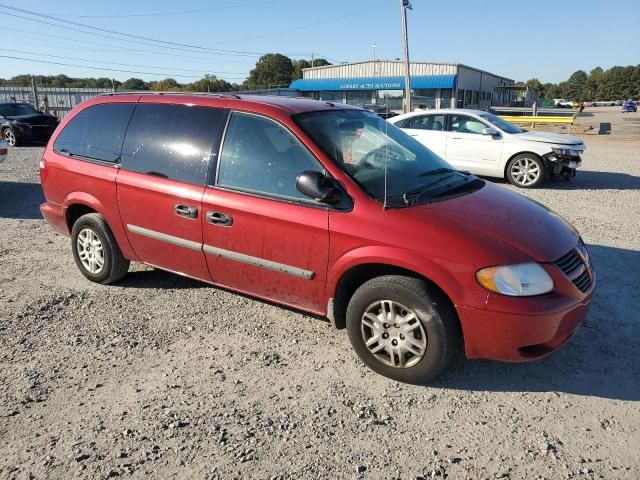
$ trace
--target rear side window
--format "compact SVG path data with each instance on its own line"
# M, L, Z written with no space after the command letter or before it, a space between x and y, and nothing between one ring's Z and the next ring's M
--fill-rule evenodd
M296 190L296 177L305 170L322 172L323 168L298 140L284 127L272 120L256 115L234 112L229 122L221 155L217 185L270 195L306 200L310 199Z
M115 163L119 160L125 132L135 104L121 103L111 103L109 104L101 104L86 108L73 117L56 139L53 147L56 152L75 156L79 156L102 161Z
M181 105L157 104L138 104L128 128L122 152L122 167L127 170L193 184L203 185L207 184L207 176L210 158L217 153L228 110L216 108Z
M444 115L426 115L422 116L418 116L413 118L409 124L404 127L406 128L419 129L423 130L442 131L445 123L444 119Z

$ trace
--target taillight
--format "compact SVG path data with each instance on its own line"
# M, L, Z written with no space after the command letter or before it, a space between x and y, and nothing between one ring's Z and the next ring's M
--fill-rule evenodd
M44 157L42 157L39 164L40 172L41 184L45 184L44 183L48 174L48 168L47 163Z
M0 148L0 155L7 155L8 153L8 149L4 148Z

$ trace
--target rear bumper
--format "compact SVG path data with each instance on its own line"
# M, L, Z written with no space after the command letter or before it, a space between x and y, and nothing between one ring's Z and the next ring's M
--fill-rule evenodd
M593 292L593 288L588 296L581 301L560 308L556 310L550 309L543 312L502 312L483 310L460 306L457 308L463 329L466 355L471 359L487 359L514 362L526 362L543 358L552 353L569 341L586 317L591 303Z
M66 220L66 208L61 205L50 202L45 202L40 205L40 210L42 215L46 222L52 226L56 231L64 235L69 236L70 234Z

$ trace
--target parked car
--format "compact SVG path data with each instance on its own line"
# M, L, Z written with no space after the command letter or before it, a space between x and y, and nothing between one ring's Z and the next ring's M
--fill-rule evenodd
M0 103L0 129L1 137L11 146L16 146L23 143L36 142L47 142L59 122L57 117L40 112L36 110L28 104L22 103Z
M564 99L554 99L554 106L557 108L573 108L574 106L574 102Z
M637 105L635 102L631 101L626 101L622 106L622 113L631 112L637 112Z
M4 140L0 139L0 164L4 162L7 157L8 153L8 146L6 142Z
M625 102L622 100L618 100L614 102L614 106L623 106Z
M586 148L582 140L576 137L557 133L539 132L528 132L488 112L475 110L456 109L458 110L439 110L427 112L414 112L397 116L388 121L404 130L457 169L469 171L474 174L493 177L506 178L510 183L523 188L531 188L541 186L546 179L554 175L559 175L567 178L575 176L576 169L581 165L581 155Z
M40 179L46 199L40 212L54 229L71 237L71 249L78 268L87 279L102 284L116 282L126 274L131 260L329 318L336 328L346 328L354 350L371 369L399 381L424 384L439 375L462 343L468 357L522 362L545 357L568 341L586 316L596 284L587 249L574 227L542 205L469 174L459 172L410 136L373 113L347 105L284 97L140 93L97 97L78 106L67 115L50 140L40 162Z

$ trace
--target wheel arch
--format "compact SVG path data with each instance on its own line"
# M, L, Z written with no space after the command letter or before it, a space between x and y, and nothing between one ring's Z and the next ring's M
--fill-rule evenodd
M74 224L80 216L90 213L97 213L101 215L114 236L124 257L135 262L138 258L134 251L124 230L117 208L115 212L109 210L99 199L92 195L85 192L73 192L68 194L63 203L65 211L65 219L69 232L71 232Z
M458 327L461 331L460 321L455 308L456 298L462 298L462 288L449 273L434 267L430 270L428 266L424 268L417 268L409 262L382 256L375 258L364 258L344 265L338 273L335 269L329 276L329 282L328 295L331 306L328 313L335 327L339 329L346 328L346 308L351 297L356 290L367 281L373 278L385 275L399 275L419 279L425 282L440 293L446 300L455 314Z

